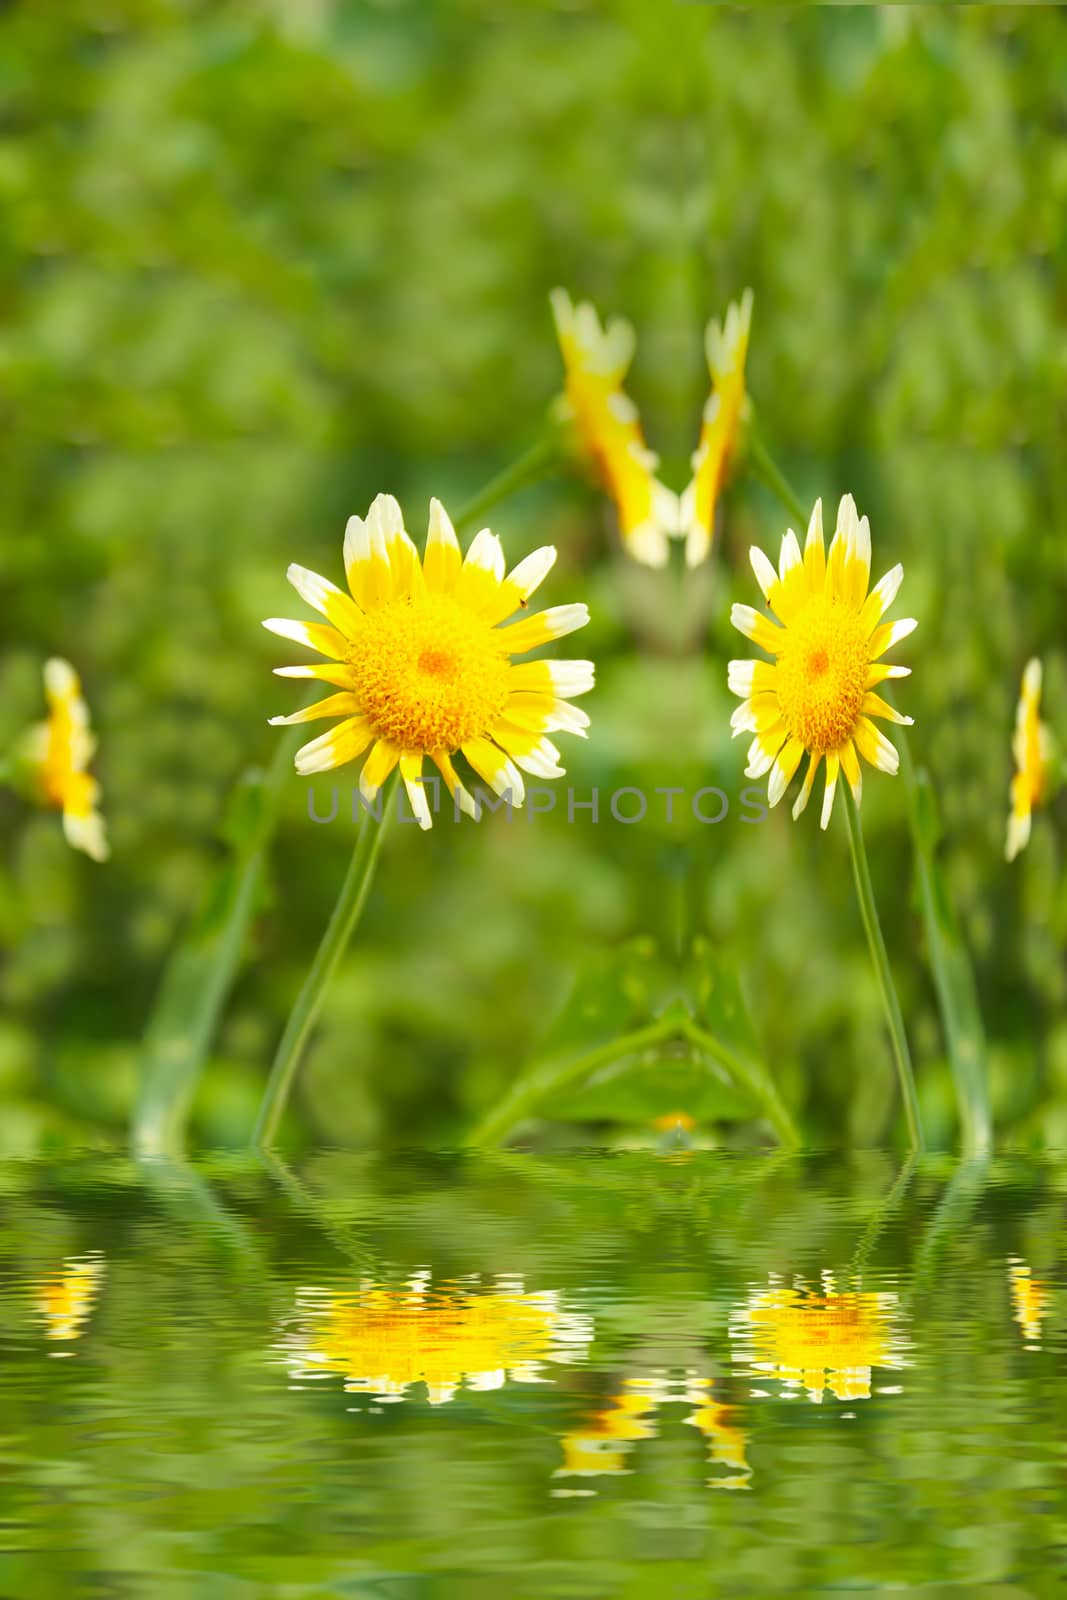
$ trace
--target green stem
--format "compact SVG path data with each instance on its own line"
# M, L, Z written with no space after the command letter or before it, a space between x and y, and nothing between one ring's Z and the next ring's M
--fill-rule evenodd
M985 1155L993 1146L993 1125L988 1085L987 1047L973 968L936 853L941 831L934 790L926 771L915 771L906 734L901 728L899 742L902 778L905 786L928 958L937 996L957 1100L964 1153L973 1156Z
M857 894L872 959L881 992L908 1125L912 1149L921 1151L925 1148L913 1071L901 1010L890 967L874 897L859 814L850 786L846 783L842 784Z
M559 445L555 435L550 432L493 478L460 509L453 522L458 532L462 531L478 520L495 505L547 475L559 458Z
M351 861L339 896L313 962L296 1001L277 1050L253 1133L253 1143L260 1147L273 1144L306 1042L320 1011L327 989L365 905L393 806L397 778L395 772L381 791L382 803L381 821L377 821L368 811L361 820Z
M768 452L753 425L747 437L747 459L756 476L779 500L790 516L797 520L797 534L802 536L807 525L809 514L804 508L799 498Z
M917 1158L914 1152L906 1158L889 1194L873 1215L850 1261L848 1275L850 1281L856 1280L861 1274L874 1247L888 1223L896 1213L909 1187L917 1165Z
M690 1020L681 1023L681 1031L690 1043L716 1060L741 1084L748 1088L761 1105L781 1144L794 1149L800 1145L800 1136L789 1112L781 1100L773 1083L761 1072L722 1045L715 1037Z

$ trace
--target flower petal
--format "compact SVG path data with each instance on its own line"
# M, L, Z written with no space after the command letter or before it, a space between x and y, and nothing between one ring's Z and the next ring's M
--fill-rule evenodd
M820 754L810 753L808 765L799 793L792 809L793 820L797 820L805 809L809 801L815 777L821 758Z
M589 620L589 609L583 602L553 607L518 622L503 630L500 635L509 655L523 654L553 640L575 631L586 625Z
M859 752L870 765L890 774L896 774L899 767L899 756L897 750L873 723L862 715L858 720L854 734L854 741Z
M793 737L785 743L779 753L771 770L768 786L768 803L772 808L777 805L783 796L805 752L804 742Z
M510 805L521 808L525 795L525 786L520 772L512 760L497 746L486 738L479 738L462 745L462 753L474 770L497 795L504 796L510 792Z
M422 752L406 752L399 756L399 771L415 818L420 828L427 831L432 825L432 818L425 785L422 780L423 758Z
M805 542L804 563L809 591L813 594L822 593L825 584L826 564L821 497L815 503L810 518Z
M395 744L384 738L378 738L368 756L361 773L359 784L360 792L368 802L372 802L400 759L401 751Z
M876 660L899 641L912 633L918 625L916 619L908 618L891 623L883 624L875 629L870 638L868 647L871 660Z
M914 719L909 716L903 715L878 695L872 692L866 692L861 707L862 712L869 716L880 718L902 726L913 726Z
M335 628L325 624L309 624L290 619L268 618L262 624L268 631L311 649L322 655L343 661L348 649L348 640Z
M898 563L880 579L864 603L859 623L865 634L870 635L884 613L893 604L903 579L903 566Z
M306 568L294 563L287 568L287 579L305 602L326 617L331 624L345 635L351 636L359 630L362 622L362 614L350 596L346 595L332 583Z
M560 764L560 751L545 735L535 735L512 722L505 716L495 722L490 731L492 737L520 768L534 776L550 780L566 775Z
M350 717L360 713L360 704L356 695L349 691L344 691L327 697L322 700L288 715L274 717L269 719L269 725L274 726L295 725L336 716Z
M588 692L594 687L595 671L593 662L583 660L569 661L552 660L513 664L509 669L508 678L509 689L513 692L551 693L554 697L564 699L573 698Z
M740 632L769 653L776 655L785 643L784 630L780 628L749 606L736 603L731 608L731 623Z
M828 826L832 812L836 787L840 765L839 756L833 752L828 752L825 759L826 763L826 779L823 803L820 819L820 828L825 830Z
M500 539L487 528L482 528L472 541L463 563L456 588L457 597L472 611L480 615L488 612L501 603L500 593L506 568Z
M347 581L354 600L363 611L374 609L392 599L392 576L386 551L381 517L369 514L366 520L353 516L349 518L346 527L343 548L343 556ZM371 509L378 504L376 499Z
M295 770L302 775L334 769L358 758L373 738L373 730L362 716L352 716L306 744L295 755Z
M472 796L462 783L448 754L443 751L431 752L431 758L439 769L451 796L461 812L476 818L478 814L478 808Z
M557 558L557 552L554 546L544 546L536 550L517 564L501 584L499 598L486 613L486 620L495 625L504 620L517 610L524 607L553 566Z
M423 567L426 586L431 592L442 594L451 593L458 579L462 565L460 547L453 525L442 503L436 498L430 500L428 531Z
M862 772L855 746L851 740L846 740L837 752L841 763L841 768L852 790L857 805L861 803L862 791Z
M757 779L769 771L787 738L787 731L784 724L780 721L757 735L750 745L747 755L746 777Z

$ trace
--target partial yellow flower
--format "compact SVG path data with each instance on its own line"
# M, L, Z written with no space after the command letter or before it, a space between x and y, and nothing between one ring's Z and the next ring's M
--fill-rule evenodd
M705 333L705 349L713 389L704 407L699 445L692 458L693 478L681 498L680 532L686 537L686 565L694 568L707 557L711 545L717 501L737 447L740 430L749 406L745 386L745 371L753 301L752 289L746 289L739 302L730 303L723 323L710 320Z
M435 763L457 805L472 816L479 812L452 763L457 751L492 790L520 807L524 798L523 771L541 779L561 777L560 752L547 735L557 729L585 737L589 717L569 701L594 687L594 667L590 661L511 661L586 624L589 612L583 603L557 606L500 626L526 603L557 559L554 547L537 549L506 575L501 541L486 528L476 535L463 559L453 526L440 502L432 499L423 561L404 528L400 506L391 495L378 495L365 519L350 517L345 531L344 556L349 594L301 566L290 565L287 576L301 597L327 620L316 624L272 618L263 626L328 658L326 663L274 669L282 677L322 679L340 691L303 710L271 720L275 726L341 716L343 720L297 752L296 768L302 775L327 771L365 756L359 790L371 801L397 764L418 824L430 828L433 818L422 778L424 757Z
M622 544L634 559L657 568L667 564L669 538L678 532L678 497L655 478L658 458L645 443L636 407L623 390L622 383L634 354L635 336L630 323L616 318L603 328L593 305L587 301L574 305L565 290L553 290L550 301L565 368L565 392L561 403L563 416L574 425L581 449L617 506Z
M562 1438L563 1464L556 1470L556 1477L616 1474L628 1471L632 1446L657 1434L656 1415L660 1407L685 1403L691 1410L683 1421L697 1428L709 1443L709 1464L728 1469L728 1476L716 1475L707 1480L715 1488L742 1488L750 1472L745 1456L746 1436L732 1421L732 1408L713 1402L710 1381L688 1369L675 1375L662 1371L625 1379L621 1389Z
M756 1371L766 1373L788 1386L803 1386L813 1402L820 1402L826 1390L845 1402L871 1397L871 1376L874 1368L898 1368L904 1365L903 1340L897 1328L898 1300L895 1294L836 1290L832 1275L825 1274L821 1292L795 1287L773 1286L769 1292L753 1295L732 1321L731 1334L744 1346L744 1357Z
M1016 770L1011 782L1011 812L1008 820L1005 853L1007 861L1012 861L1029 842L1032 811L1046 797L1052 760L1052 740L1050 730L1039 717L1042 685L1042 670L1040 661L1034 657L1028 662L1023 675L1012 747Z
M747 1461L747 1434L735 1421L735 1407L715 1402L709 1379L694 1376L689 1379L688 1397L694 1402L694 1409L685 1421L699 1430L709 1445L708 1461L711 1466L726 1469L724 1474L716 1474L707 1479L709 1487L729 1490L748 1488L752 1470Z
M81 1336L96 1299L103 1270L103 1260L96 1254L66 1261L60 1270L44 1279L37 1287L37 1307L46 1324L46 1337L51 1340L70 1341Z
M521 1279L500 1277L488 1288L475 1281L431 1287L429 1274L423 1271L401 1289L366 1283L350 1296L308 1288L299 1295L300 1332L286 1341L295 1374L302 1379L332 1372L344 1377L346 1390L388 1399L402 1397L413 1384L424 1383L431 1404L449 1402L462 1384L472 1391L501 1388L509 1377L516 1382L544 1382L543 1363L573 1360L592 1337L588 1319L564 1311L557 1293L527 1293Z
M98 862L106 859L109 853L104 821L96 808L101 788L88 771L97 743L91 732L88 708L82 696L80 681L73 667L64 659L52 658L44 666L44 686L49 709L48 720L31 728L26 738L25 759L43 803L62 811L64 832L69 843Z
M858 804L861 796L860 757L884 772L897 773L899 753L876 726L873 717L909 726L913 719L901 715L874 691L880 682L908 675L910 668L881 663L882 655L917 626L914 618L885 624L880 619L897 594L904 572L899 563L869 592L871 545L868 518L860 519L850 494L840 501L835 534L828 555L824 551L821 501L815 502L803 555L792 529L783 538L778 572L760 548L751 547L750 560L766 600L782 626L745 605L734 604L730 619L737 629L773 657L773 661L733 660L728 665L729 689L744 700L730 720L735 734L753 733L745 776L756 779L769 772L769 805L779 803L806 752L810 760L792 815L798 817L808 803L819 763L825 758L826 776L820 827L828 826L839 772L844 772Z
M605 1406L589 1414L579 1427L562 1436L563 1465L556 1470L556 1476L579 1476L622 1473L628 1470L628 1457L635 1442L655 1436L654 1414L662 1400L671 1398L669 1384L654 1377L626 1379L620 1393L610 1397Z
M1013 1304L1014 1319L1019 1325L1028 1344L1035 1345L1040 1342L1042 1321L1047 1313L1049 1300L1048 1286L1041 1280L1034 1277L1029 1266L1020 1261L1010 1261L1009 1266L1009 1279Z

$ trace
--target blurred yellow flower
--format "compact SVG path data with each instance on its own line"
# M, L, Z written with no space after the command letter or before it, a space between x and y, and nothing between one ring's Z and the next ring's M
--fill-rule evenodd
M723 323L710 320L705 333L705 349L713 389L704 407L699 445L692 458L693 478L681 498L680 529L686 539L686 562L692 568L706 559L712 541L717 501L738 444L739 433L748 408L745 386L745 370L753 300L751 289L746 289L739 302L730 304Z
M591 1326L586 1318L564 1311L557 1293L526 1293L520 1279L498 1278L489 1289L476 1282L446 1283L431 1289L428 1272L418 1274L403 1288L389 1288L370 1283L347 1295L312 1289L302 1291L298 1305L301 1330L286 1341L295 1374L303 1379L329 1373L344 1376L346 1390L388 1399L399 1398L414 1384L425 1383L431 1404L451 1401L461 1384L474 1391L501 1388L509 1376L516 1382L544 1382L543 1363L574 1359L591 1339Z
M743 1487L750 1472L745 1456L746 1436L732 1421L732 1408L714 1403L709 1380L688 1371L677 1377L660 1372L626 1379L620 1391L603 1407L589 1414L579 1427L562 1436L563 1465L556 1470L556 1477L591 1476L626 1472L634 1443L656 1436L656 1413L662 1406L685 1403L691 1412L682 1420L698 1429L709 1443L709 1463L729 1469L727 1477L717 1473L708 1480L710 1486L721 1488Z
M813 1402L821 1402L825 1390L845 1401L870 1398L872 1369L903 1366L903 1340L897 1328L898 1301L895 1294L836 1290L832 1275L825 1274L821 1293L799 1286L788 1288L774 1285L768 1293L754 1294L734 1318L730 1327L744 1358L756 1371L767 1373L788 1386L804 1386Z
M656 1377L626 1379L622 1390L610 1398L604 1407L589 1414L579 1427L562 1436L563 1465L557 1469L557 1476L612 1474L626 1471L630 1449L635 1442L655 1435L654 1413L661 1400L670 1392Z
M1047 1285L1042 1281L1033 1277L1030 1267L1020 1261L1011 1261L1009 1265L1009 1279L1014 1311L1014 1319L1019 1325L1027 1342L1034 1345L1040 1342L1041 1324L1048 1310L1049 1294Z
M1005 853L1007 861L1012 861L1028 843L1031 830L1032 810L1045 798L1052 759L1052 743L1050 731L1039 717L1042 685L1041 662L1035 658L1028 662L1023 675L1012 746L1016 770L1011 782L1011 812L1008 820Z
M66 1341L77 1339L83 1331L96 1299L103 1270L102 1259L96 1254L66 1261L60 1270L38 1283L36 1294L37 1307L46 1324L46 1337L51 1340Z
M715 1474L707 1480L710 1488L731 1489L748 1488L751 1471L746 1455L747 1435L734 1421L735 1407L715 1402L711 1390L710 1380L692 1377L689 1392L695 1407L685 1421L699 1430L709 1444L709 1465L726 1469L725 1474Z
M557 559L554 547L539 548L506 575L501 541L486 528L476 535L463 559L454 529L441 503L432 499L425 555L421 563L394 497L379 494L365 519L350 517L343 542L349 594L301 566L290 565L287 576L303 600L325 617L325 624L269 619L263 626L328 658L327 663L277 668L280 677L321 679L340 690L310 707L271 721L276 725L339 717L344 720L300 749L295 766L302 775L326 771L366 756L359 790L371 801L397 764L419 825L429 828L433 818L422 776L425 756L435 764L459 808L476 816L476 804L457 774L452 758L458 751L491 789L521 806L524 796L523 771L542 779L563 776L558 750L547 734L560 729L584 737L589 717L568 702L592 688L595 670L589 661L510 660L582 627L589 619L585 604L563 605L499 626L525 605Z
M636 408L621 386L633 356L635 339L631 325L618 318L602 328L595 308L588 301L574 305L564 289L553 290L550 301L565 368L565 390L561 405L562 416L574 425L579 447L616 503L623 546L634 559L657 568L667 563L669 539L678 532L679 498L654 477L659 458L647 448Z
M99 785L88 771L96 746L78 676L71 665L61 658L50 658L44 666L44 682L49 711L47 720L28 730L24 756L42 803L62 811L64 832L69 843L98 862L106 859L109 852L103 818L96 808L100 792Z
M869 592L871 545L868 518L859 519L851 495L840 501L836 530L828 555L824 551L821 500L814 506L803 555L792 529L783 538L778 572L760 548L750 549L750 560L766 600L783 626L745 605L734 604L730 618L737 629L776 659L730 661L728 671L729 690L744 700L730 719L735 734L753 732L745 775L755 779L769 772L769 804L778 804L806 752L810 762L792 813L797 818L808 803L819 762L825 757L826 779L820 826L828 826L839 772L843 771L859 803L861 791L860 757L881 770L895 774L900 761L897 752L871 719L878 718L906 725L911 724L874 691L879 682L907 675L910 669L879 662L884 653L916 627L914 619L881 624L880 619L894 600L904 573L898 564Z
M678 1110L663 1114L653 1119L651 1126L658 1131L668 1133L691 1133L697 1126L695 1119L687 1112L682 1110Z

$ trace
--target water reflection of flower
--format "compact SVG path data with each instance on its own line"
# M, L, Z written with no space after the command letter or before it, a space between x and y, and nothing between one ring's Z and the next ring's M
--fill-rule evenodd
M1014 1318L1022 1330L1025 1341L1031 1347L1039 1345L1041 1336L1041 1324L1048 1310L1049 1293L1048 1286L1041 1280L1034 1277L1030 1267L1020 1260L1009 1260L1008 1267Z
M556 1477L585 1477L626 1472L634 1444L657 1435L657 1411L663 1406L686 1404L690 1409L684 1423L696 1427L709 1443L708 1463L727 1472L715 1472L708 1480L709 1486L729 1489L747 1487L750 1471L745 1455L746 1433L733 1423L733 1409L713 1400L710 1380L688 1369L677 1375L660 1372L627 1378L619 1391L562 1438L563 1463L556 1473Z
M413 1385L424 1383L431 1405L451 1401L462 1383L470 1391L499 1389L508 1380L529 1383L549 1381L544 1364L581 1358L593 1334L589 1318L566 1310L555 1291L527 1292L520 1277L498 1276L487 1286L478 1276L432 1285L429 1271L421 1271L401 1288L366 1282L349 1294L308 1287L298 1294L299 1328L284 1340L294 1378L300 1380L331 1374L343 1376L346 1390L388 1400L401 1399Z
M899 1325L899 1300L894 1293L863 1292L859 1288L838 1291L831 1273L824 1273L819 1291L798 1282L788 1288L772 1277L768 1292L753 1294L731 1320L731 1335L737 1343L737 1357L757 1372L773 1376L789 1390L803 1386L812 1402L821 1402L826 1391L844 1402L870 1398L872 1371L876 1368L896 1369L904 1366L905 1341Z
M103 1270L103 1258L96 1253L67 1260L59 1270L40 1281L36 1287L36 1307L46 1323L45 1334L49 1340L70 1341L79 1338L83 1332L96 1299Z

